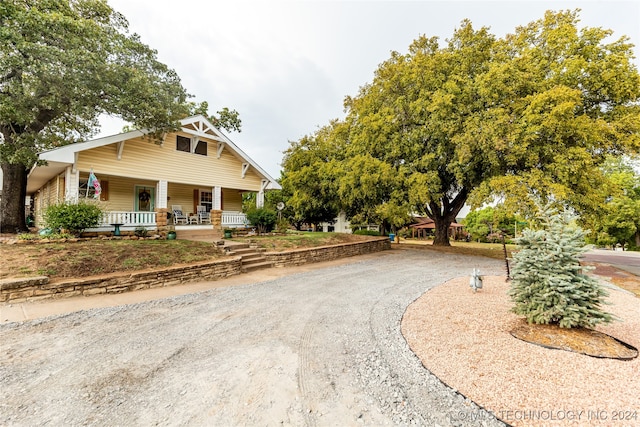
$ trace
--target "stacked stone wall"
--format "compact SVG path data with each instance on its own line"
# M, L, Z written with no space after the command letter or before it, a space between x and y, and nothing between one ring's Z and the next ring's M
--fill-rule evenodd
M328 261L348 257L382 251L390 249L390 239L382 236L381 238L360 242L356 242L337 245L317 247L306 249L299 249L282 252L268 252L264 254L267 260L272 263L274 267L294 266L317 262Z
M235 275L241 274L241 257L231 257L194 265L171 267L157 270L118 274L106 277L98 277L50 282L47 276L0 280L0 303L9 302L19 302L84 295L109 294L176 285L192 282L216 280ZM268 252L263 255L276 267L294 266L366 254L390 249L390 240L385 237L359 242L279 252Z
M241 273L241 257L228 258L195 265L179 266L156 270L113 275L108 277L99 277L49 282L48 277L41 277L18 279L6 279L0 280L0 302L17 302L30 301L49 298L58 298L84 295L109 294L176 285L191 282L214 280L236 275Z

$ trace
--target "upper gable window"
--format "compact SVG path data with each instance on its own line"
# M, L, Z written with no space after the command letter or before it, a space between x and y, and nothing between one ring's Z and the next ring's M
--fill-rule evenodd
M207 145L206 141L198 141L198 142L194 151L197 155L198 154L206 156L207 154Z
M191 143L190 138L178 135L177 137L176 144L176 150L178 151L191 152L190 147Z
M197 140L197 138L191 138L183 136L178 135L176 138L176 150L191 153L207 156L207 141ZM196 147L193 147L194 142ZM192 147L194 148L192 152Z

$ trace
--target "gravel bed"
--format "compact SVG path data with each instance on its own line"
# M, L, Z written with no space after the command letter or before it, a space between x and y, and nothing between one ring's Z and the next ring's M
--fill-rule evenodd
M417 249L394 249L353 263L306 272L259 283L235 286L126 306L90 310L34 321L0 325L0 425L15 426L48 425L402 425L448 426L499 426L504 424L431 374L410 349L401 332L401 321L407 307L429 289L479 268L483 274L502 274L502 263L496 260L443 254Z
M597 358L574 352L546 348L525 342L510 335L509 331L518 323L520 318L511 312L512 303L507 294L509 286L502 277L485 277L483 289L474 294L470 288L468 278L458 278L430 290L408 307L402 323L402 329L411 347L420 357L425 367L439 377L443 382L456 388L509 424L516 426L640 426L640 359L624 360ZM622 320L605 325L600 325L596 329L634 346L640 348L640 300L629 292L609 286L609 304L603 308ZM478 414L473 412L462 412L456 415L462 422ZM427 318L423 313L432 313Z

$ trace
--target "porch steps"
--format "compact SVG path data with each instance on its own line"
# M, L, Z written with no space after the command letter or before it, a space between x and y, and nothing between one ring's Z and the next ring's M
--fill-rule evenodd
M243 273L260 269L269 268L273 266L271 262L266 261L266 257L263 255L264 249L250 247L248 244L226 244L224 247L228 255L241 256L241 269Z
M220 240L222 239L222 235L220 231L212 228L206 229L176 229L176 235L177 239L188 240L201 241L205 241L210 242Z

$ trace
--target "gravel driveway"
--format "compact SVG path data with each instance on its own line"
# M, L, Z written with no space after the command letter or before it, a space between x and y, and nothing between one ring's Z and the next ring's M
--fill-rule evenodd
M425 370L407 345L400 331L400 321L407 306L425 291L452 278L469 274L475 266L484 274L503 274L503 264L496 260L444 254L418 249L396 249L363 259L354 258L352 263L309 271L260 283L214 289L209 291L114 308L95 309L47 319L0 325L0 425L225 425L422 425L429 426L468 425L497 426L502 424L447 387ZM462 425L458 421L461 410L478 415L475 422L467 417Z

